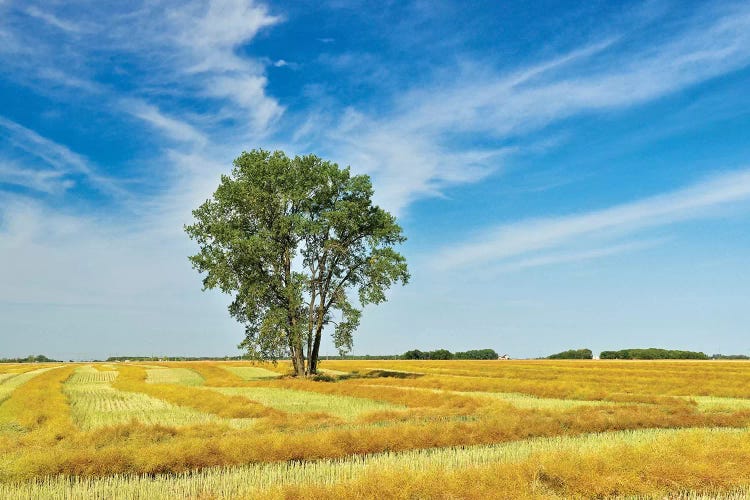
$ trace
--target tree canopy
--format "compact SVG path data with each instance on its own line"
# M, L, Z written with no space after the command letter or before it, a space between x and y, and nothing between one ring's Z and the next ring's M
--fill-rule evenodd
M290 157L280 151L252 150L237 157L230 175L224 175L212 197L193 211L195 222L184 229L201 250L190 258L195 269L204 274L204 289L217 289L234 296L229 308L230 314L245 326L245 338L241 344L254 358L275 360L286 355L291 357L296 375L316 374L322 333L327 326L332 325L333 343L342 354L351 350L355 331L359 325L362 306L385 302L387 289L396 283L407 284L409 276L405 258L393 248L406 239L394 216L372 203L373 189L369 175L351 175L350 170L313 155ZM358 298L358 308L349 297L355 291Z

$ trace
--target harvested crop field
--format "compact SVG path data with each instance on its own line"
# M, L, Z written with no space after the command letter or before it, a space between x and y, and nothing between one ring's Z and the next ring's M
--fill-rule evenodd
M164 363L158 366L134 363L50 365L5 369L0 374L0 484L0 498L352 498L401 497L488 498L500 491L527 498L626 497L742 498L750 488L750 365L744 362L492 361L326 361L327 376L316 382L285 376L288 366L230 362Z

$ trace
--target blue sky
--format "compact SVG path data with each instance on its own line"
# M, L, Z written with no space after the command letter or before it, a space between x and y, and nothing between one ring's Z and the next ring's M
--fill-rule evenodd
M748 2L454 2L367 2L347 1L272 3L237 0L170 2L44 2L0 0L0 357L41 353L65 359L126 355L234 355L243 331L226 313L227 296L201 292L200 280L185 257L196 250L181 230L193 208L208 197L239 152L257 147L320 155L373 177L378 203L397 214L410 240L402 249L411 264L412 283L392 292L389 303L366 310L353 353L399 353L411 348L459 350L490 347L514 357L536 357L569 348L609 349L652 346L750 354L750 10Z

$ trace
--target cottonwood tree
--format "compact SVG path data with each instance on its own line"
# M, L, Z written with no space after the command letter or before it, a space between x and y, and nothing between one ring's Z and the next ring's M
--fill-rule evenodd
M234 162L231 175L224 175L213 196L192 212L196 221L184 229L199 245L200 252L190 257L193 267L203 274L204 289L217 289L234 296L229 308L230 314L245 326L245 338L240 346L256 359L274 360L289 355L297 376L316 374L322 333L330 326L335 347L342 353L350 351L364 305L385 302L387 289L396 283L407 284L409 277L405 258L393 248L406 240L395 217L372 202L373 190L370 178L365 175L351 175L350 170L312 155L290 158L280 151L254 150L242 153ZM352 294L358 296L359 307L351 301Z

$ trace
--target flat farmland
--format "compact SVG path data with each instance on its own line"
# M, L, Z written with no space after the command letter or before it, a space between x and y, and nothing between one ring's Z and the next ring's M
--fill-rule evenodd
M738 361L332 361L323 361L319 380L294 379L287 363L216 362L0 365L0 498L491 498L635 497L640 498L746 498L750 490L750 363Z

